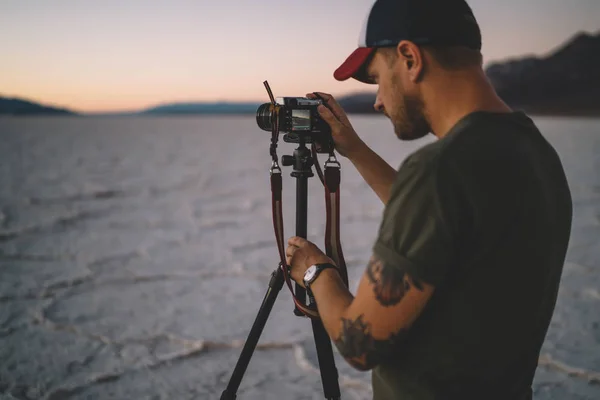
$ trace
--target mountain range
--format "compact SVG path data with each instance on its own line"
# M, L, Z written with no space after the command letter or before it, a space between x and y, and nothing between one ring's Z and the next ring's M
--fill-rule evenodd
M74 111L69 110L65 108L60 108L41 104L22 99L4 97L0 96L0 115L13 115L17 116L22 115L77 115Z
M161 105L144 110L140 113L145 114L161 115L168 114L239 114L256 113L257 109L260 104L251 102L247 103L237 103L219 102L217 103L176 103Z
M595 35L580 33L548 56L543 58L531 57L492 64L486 70L486 74L496 89L500 97L512 107L525 110L532 114L546 114L559 115L563 114L594 115L600 115L600 32Z
M595 34L579 33L548 55L541 57L524 57L490 64L485 71L501 98L513 108L523 110L533 115L575 115L600 116L600 32ZM240 103L216 102L167 103L132 113L120 113L120 115L173 115L196 114L254 114L261 103L248 102ZM43 105L22 99L0 97L0 114L19 115L73 115L79 113L63 108ZM338 102L349 113L375 113L373 106L375 99L375 92L363 92L338 97Z

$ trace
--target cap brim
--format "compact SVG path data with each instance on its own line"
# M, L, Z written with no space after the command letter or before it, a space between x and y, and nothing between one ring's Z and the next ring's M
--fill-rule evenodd
M343 81L348 79L353 78L362 82L372 84L373 82L369 81L366 71L368 64L375 49L376 48L363 47L356 49L334 73L334 78L339 81Z

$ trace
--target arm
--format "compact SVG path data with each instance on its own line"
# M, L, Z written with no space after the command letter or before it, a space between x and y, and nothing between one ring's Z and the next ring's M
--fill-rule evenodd
M390 265L373 255L361 280L355 297L349 292L336 269L324 269L311 285L321 318L326 330L341 353L349 363L359 370L368 370L380 363L401 345L402 336L410 327L420 314L434 291L433 286L412 278L403 267L407 264ZM292 278L302 286L304 273L311 264L333 262L313 244L299 237L294 237L289 240L286 252L288 264L292 265Z
M393 168L369 147L363 142L362 146L353 151L348 154L348 158L353 164L364 179L385 205L390 197L391 186L396 176L397 171Z
M325 93L318 92L319 96L325 101L327 106L320 106L318 109L320 116L330 125L332 137L337 151L343 156L347 157L354 165L365 180L381 200L386 205L390 196L390 189L396 175L396 170L387 163L361 140L353 128L346 114L342 108L337 102L333 96ZM310 98L318 98L312 93L306 96Z
M351 365L360 370L365 371L373 368L392 354L396 357L402 345L403 336L421 313L434 291L433 286L413 279L404 271L396 266L387 266L374 256L371 260L360 282L355 299L350 293L343 283L338 273L332 269L325 270L314 282L311 286L324 326L340 352Z

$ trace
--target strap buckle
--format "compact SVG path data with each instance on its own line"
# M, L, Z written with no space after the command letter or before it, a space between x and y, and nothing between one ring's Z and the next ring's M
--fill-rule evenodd
M273 159L272 164L270 170L270 175L277 174L281 174L282 172L282 171L277 161Z
M334 165L338 167L336 168L341 168L341 166L334 153L330 154L324 165L326 167Z

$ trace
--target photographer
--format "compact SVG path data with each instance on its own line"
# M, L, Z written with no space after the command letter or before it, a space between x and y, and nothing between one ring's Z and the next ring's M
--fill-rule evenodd
M408 156L397 172L362 142L334 97L320 92L328 107L319 106L319 114L331 127L337 151L349 159L386 206L370 260L354 296L348 291L331 259L309 241L296 237L289 239L286 255L294 281L312 291L326 330L345 359L358 370L372 370L374 399L529 399L538 357L554 308L570 233L572 207L570 193L559 157L525 113L511 110L497 95L482 70L480 29L465 0L378 0L371 9L359 47L334 74L337 80L354 79L379 86L374 107L389 118L400 140L413 140L432 133L439 139Z

